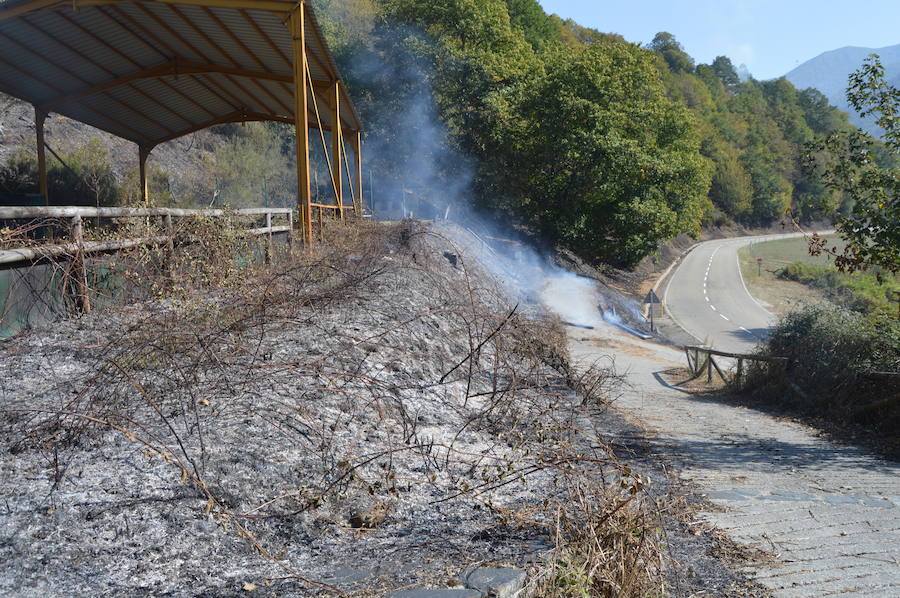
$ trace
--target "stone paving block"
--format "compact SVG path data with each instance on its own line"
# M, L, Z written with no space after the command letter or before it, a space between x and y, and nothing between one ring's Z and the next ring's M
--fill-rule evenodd
M784 598L819 598L858 590L853 596L900 598L900 463L883 460L858 448L832 443L804 424L777 420L768 414L713 401L699 401L659 384L653 373L677 356L668 349L617 336L615 331L604 331L622 343L640 345L641 352L617 351L617 361L629 370L633 391L625 392L616 403L616 408L647 423L661 433L653 443L658 450L678 455L679 478L693 482L699 494L705 494L712 503L723 508L700 515L737 542L752 545L778 556L781 563L750 566L742 569L774 589L774 595ZM571 343L572 359L592 363L598 353L592 344Z
M892 552L896 552L896 538L889 538L885 537L882 542L869 542L864 544L850 543L832 546L827 543L814 547L790 551L790 558L797 560L816 560L825 558L866 555L881 555L877 558L885 559Z
M390 598L483 598L483 593L472 589L413 589L394 592L390 594Z
M493 598L513 598L524 585L526 578L526 571L508 568L477 568L465 574L463 580L466 587L478 590Z
M772 591L774 598L821 598L827 596L834 596L849 595L861 598L897 598L900 585L894 584L869 584L862 581L850 580L804 585Z

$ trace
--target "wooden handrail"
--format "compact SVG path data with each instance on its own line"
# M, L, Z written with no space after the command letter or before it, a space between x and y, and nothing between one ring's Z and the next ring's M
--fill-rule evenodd
M152 236L104 241L85 241L81 238L73 238L73 242L45 245L38 245L0 251L0 269L6 269L22 262L33 262L53 257L82 255L119 251L143 245L166 245L170 254L174 250L175 238L172 217L223 217L230 213L243 216L265 216L267 226L251 228L240 232L246 236L257 236L268 235L267 247L271 247L271 237L275 234L287 233L289 245L291 241L290 234L293 227L293 211L289 208L267 207L229 210L219 209L189 209L162 207L144 208L69 206L0 206L0 220L10 220L52 218L64 219L72 223L75 231L80 231L81 220L88 218L143 218L160 217L164 219L165 236ZM287 225L273 226L272 215L286 216ZM180 237L177 244L190 243L192 239ZM267 263L271 257L271 251L267 251Z
M725 383L735 383L739 388L744 373L743 360L780 364L787 370L790 360L784 357L771 357L748 354L742 354L716 350L712 348L688 345L683 347L693 380L706 372L707 376L707 382L712 382L714 369ZM725 374L713 358L715 356L737 359L737 368L732 380L728 380ZM701 365L700 358L701 353L707 356L705 360ZM694 353L693 361L690 352Z
M767 362L782 362L789 361L788 358L782 357L769 357L752 354L740 354L721 351L706 347L696 346L684 346L684 350L698 351L724 357L739 359L743 359Z
M689 345L683 347L693 379L707 372L707 381L711 383L713 368L717 372L722 380L727 383L734 383L740 386L743 373L743 360L771 363L781 363L787 369L791 361L788 357L766 356L726 352L707 347ZM731 381L727 379L724 373L711 357L718 356L737 359L737 370ZM874 380L900 380L900 372L892 372L874 371L872 372L860 372L859 377ZM805 398L803 391L788 379L788 384L799 394ZM706 354L706 360L701 363L700 358L701 353ZM695 353L692 360L691 352Z

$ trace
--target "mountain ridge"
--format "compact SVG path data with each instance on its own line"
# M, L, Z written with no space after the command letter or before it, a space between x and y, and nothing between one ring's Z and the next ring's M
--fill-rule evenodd
M799 89L813 87L822 92L832 104L849 113L851 123L874 135L880 135L880 131L872 118L861 119L850 106L846 98L846 91L849 75L860 67L867 56L874 53L879 55L889 81L896 85L900 84L900 44L875 48L856 46L846 46L827 51L799 65L784 76Z

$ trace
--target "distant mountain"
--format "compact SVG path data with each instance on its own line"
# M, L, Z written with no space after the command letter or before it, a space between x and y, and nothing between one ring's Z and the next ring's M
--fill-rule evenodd
M846 99L846 92L849 74L858 69L868 55L875 53L879 55L884 66L888 80L896 86L900 86L900 44L881 48L846 47L826 52L800 65L785 75L798 89L814 87L827 96L832 104L849 113L851 122L876 136L880 134L872 119L860 119L850 107Z

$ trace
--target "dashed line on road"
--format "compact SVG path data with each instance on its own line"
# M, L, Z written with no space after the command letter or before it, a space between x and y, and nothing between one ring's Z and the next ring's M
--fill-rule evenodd
M727 321L730 321L730 319L723 314L719 314L721 317Z

